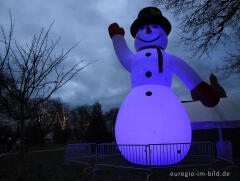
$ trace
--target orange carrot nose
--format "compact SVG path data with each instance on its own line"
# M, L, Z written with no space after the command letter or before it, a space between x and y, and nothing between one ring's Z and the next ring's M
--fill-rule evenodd
M146 32L146 33L150 34L152 32L149 26L150 25L147 25Z

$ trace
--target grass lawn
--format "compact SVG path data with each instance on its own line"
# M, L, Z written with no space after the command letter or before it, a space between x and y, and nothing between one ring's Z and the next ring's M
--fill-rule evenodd
M65 148L66 146L66 144L64 143L46 143L43 145L33 145L29 147L29 151L36 151L43 150L52 149Z
M52 176L59 176L59 178L62 172L61 167L62 166L60 166L64 159L65 151L63 150L59 150L61 151L54 151L34 153L28 152L30 153L26 153L25 160L26 166L25 171L27 180L36 181L45 180L45 177L48 177L48 180L54 180ZM19 164L19 156L17 155L6 155L0 158L0 181L2 177L8 178L9 181L11 181L9 180L16 181L17 179L18 170Z
M26 176L26 181L70 181L77 181L100 180L115 180L130 180L128 179L135 180L145 180L146 174L138 171L133 173L131 171L123 170L109 168L101 169L94 178L91 169L84 172L84 168L89 167L85 165L75 164L64 164L65 154L65 150L58 150L60 151L55 151L32 153L30 152L26 154L26 166L25 170ZM7 181L17 181L18 165L19 167L18 160L19 162L18 155L7 155L0 158L0 181L6 180Z
M25 170L26 176L26 181L86 181L90 180L103 181L145 181L147 177L146 172L142 170L124 169L108 167L99 167L99 169L94 176L92 169L86 170L87 165L75 164L68 164L64 163L65 157L65 150L56 150L58 151L36 152L30 152L26 153L26 166ZM19 160L18 155L12 155L6 155L0 158L0 181L17 181L17 176L19 164ZM181 176L175 177L169 177L164 171L160 169L151 170L153 174L149 177L149 181L168 180L186 180L186 178ZM191 180L194 178L194 180L226 180L226 177L192 177ZM45 146L43 150L50 149L62 148L64 145L58 145L50 145L53 147L49 147ZM240 179L228 177L227 180L238 180ZM170 173L171 169L167 171Z

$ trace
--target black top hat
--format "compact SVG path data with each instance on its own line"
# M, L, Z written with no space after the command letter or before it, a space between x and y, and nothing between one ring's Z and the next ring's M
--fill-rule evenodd
M139 12L138 17L133 23L131 26L130 30L133 37L135 37L135 36L137 32L142 26L149 25L158 25L162 27L168 36L171 30L171 25L169 21L164 17L159 9L155 7L147 7L145 8L144 8Z

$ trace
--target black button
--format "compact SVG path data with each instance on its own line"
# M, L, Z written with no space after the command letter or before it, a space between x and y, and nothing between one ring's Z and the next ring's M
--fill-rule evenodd
M148 96L151 96L153 94L151 93L153 92L150 91L146 92L147 97Z
M147 53L144 55L148 56L151 56L151 53Z
M149 77L153 76L152 75L152 74L149 70L147 73L146 71L146 76Z

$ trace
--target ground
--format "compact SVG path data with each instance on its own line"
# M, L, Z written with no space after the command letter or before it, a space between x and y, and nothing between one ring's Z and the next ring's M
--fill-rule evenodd
M65 145L61 144L51 144L44 147L35 147L30 148L28 153L26 153L26 166L25 170L26 176L26 181L86 181L90 180L103 181L116 181L120 180L127 181L145 181L148 177L148 181L169 180L185 180L187 175L184 176L170 176L171 172L179 173L183 171L188 175L194 169L186 168L185 170L181 169L176 169L171 168L165 169L152 169L151 171L145 170L139 170L123 168L117 168L101 166L95 166L98 168L92 168L88 165L76 163L65 162L65 150L63 149ZM18 165L18 155L14 154L8 154L0 157L0 181L17 181ZM197 177L188 177L192 180L202 180L204 177L204 180L240 180L239 178L235 177L219 177L215 176Z

